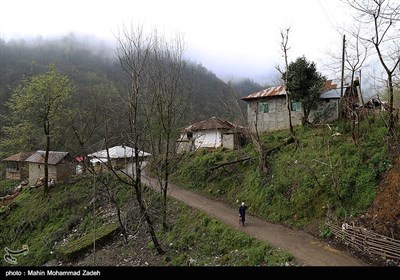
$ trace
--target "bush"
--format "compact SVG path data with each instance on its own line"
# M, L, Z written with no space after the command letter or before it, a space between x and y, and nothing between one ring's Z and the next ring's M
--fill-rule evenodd
M4 180L0 180L0 197L6 196L8 194L12 191L19 185L20 181L18 180L11 180L8 179Z
M319 232L319 236L323 238L329 238L333 236L333 234L330 230L328 226L324 223L325 224L320 225Z

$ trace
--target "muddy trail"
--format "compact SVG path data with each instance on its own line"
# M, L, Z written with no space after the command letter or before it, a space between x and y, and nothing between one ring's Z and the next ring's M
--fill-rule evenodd
M217 219L249 235L266 242L276 247L291 253L301 265L308 266L365 266L368 265L346 253L336 249L324 242L302 231L294 230L285 227L281 225L274 224L250 215L246 215L246 227L238 225L238 216L237 209L234 209L222 203L180 188L170 183L168 192L170 196L185 203L190 206L203 211ZM145 184L154 188L158 189L158 184L156 179L147 176L143 176L141 181Z

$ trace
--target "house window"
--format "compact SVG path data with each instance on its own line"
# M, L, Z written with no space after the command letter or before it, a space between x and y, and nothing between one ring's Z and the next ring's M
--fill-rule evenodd
M291 101L291 111L301 111L301 104L302 103L298 102Z
M263 113L268 113L269 111L268 103L266 102L263 102L259 103L259 111Z

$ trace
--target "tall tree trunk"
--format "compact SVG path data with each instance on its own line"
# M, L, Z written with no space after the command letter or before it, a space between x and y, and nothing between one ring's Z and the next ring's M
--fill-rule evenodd
M135 174L136 172L134 187L135 187L136 197L139 204L140 213L145 219L147 225L148 231L151 237L153 243L159 255L160 254L164 254L164 251L161 246L156 235L153 224L143 200L142 193L141 172L139 154L138 150L139 151L137 146L135 146Z
M162 191L163 191L163 196L162 219L163 229L166 230L168 229L167 218L167 193L168 189L169 171L169 144L170 138L169 134L167 134L166 141L167 141L166 146L166 150L164 162L164 169L165 167L164 174L164 179Z
M281 43L281 48L284 54L285 64L285 76L284 80L285 86L285 93L287 106L288 114L289 129L291 137L295 138L295 134L293 128L292 120L291 107L291 101L290 94L288 88L288 74L289 76L288 69L288 65L289 67L288 60L288 49L289 51L288 44L289 34L290 28L288 28L284 31L281 31L282 42Z
M259 134L258 127L258 115L259 111L258 108L258 104L256 104L257 107L255 112L256 116L255 125L255 136L252 132L251 135L252 141L255 145L258 152L259 164L259 169L260 175L264 178L268 171L268 168L266 162L266 156L265 149Z
M393 99L394 91L392 77L392 73L388 73L388 81L389 99L389 123L388 130L390 135L391 133L392 137L395 133L394 129L395 125L393 111L394 113L393 106Z
M50 134L49 129L50 131L50 125L48 120L45 120L44 123L44 129L46 137L46 149L45 153L44 172L44 193L47 193L49 188L48 185L49 173L48 166L50 147Z
M295 134L294 133L292 121L291 108L291 102L288 90L287 89L287 80L285 81L286 95L286 99L288 114L289 127L290 133L293 138L295 138ZM287 74L287 71L286 72Z

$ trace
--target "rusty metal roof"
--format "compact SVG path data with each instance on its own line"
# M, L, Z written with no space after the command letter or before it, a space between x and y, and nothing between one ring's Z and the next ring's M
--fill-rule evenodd
M30 152L21 152L8 157L2 160L5 161L11 161L20 162L24 161L35 152L32 151Z
M279 85L281 86L272 87L262 90L258 92L254 93L242 98L242 100L248 100L262 98L267 97L287 95L286 94L285 86L283 85Z
M56 165L57 164L68 155L68 152L61 152L53 151L49 151L49 156L48 163L52 165ZM45 160L45 151L39 150L26 159L27 162L38 163L44 164Z
M324 91L327 91L333 89L337 89L338 87L339 86L332 81L334 80L326 80L326 82L324 86Z
M212 117L212 118L195 123L183 128L181 131L184 132L192 131L207 130L223 129L228 130L239 129L243 128L226 120L223 120L217 117Z
M247 96L242 98L242 100L246 100L244 101L250 100L263 98L268 97L281 96L285 96L286 94L285 86L284 85L280 85L280 86L271 87L251 94ZM333 80L327 80L324 86L324 92L332 89L336 89L337 88L337 84L333 83Z

